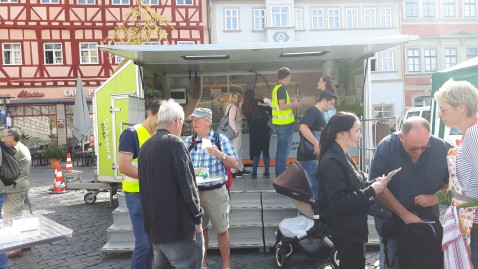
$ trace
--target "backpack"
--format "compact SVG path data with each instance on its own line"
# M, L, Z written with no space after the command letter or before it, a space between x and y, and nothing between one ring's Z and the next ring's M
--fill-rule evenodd
M17 152L15 148L9 145L2 141L0 141L1 154L0 155L0 178L5 186L9 186L13 185L13 188L15 188L16 184L15 180L17 180L20 174L20 166L18 162L14 157Z
M442 249L441 249L443 233L443 229L440 222L438 220L430 222L402 224L399 229L398 243L399 263L401 268L414 269L424 269L428 268L433 269L442 269L444 266L444 258Z
M230 168L226 166L225 167L225 168L228 178L225 184L227 189L229 190L232 186L232 173ZM189 146L188 151L189 153L198 143L202 143L202 139L197 140L197 134L194 134L192 137L191 145ZM215 132L213 138L212 142L215 144L219 151L222 151L220 142L219 135L215 135L217 134Z

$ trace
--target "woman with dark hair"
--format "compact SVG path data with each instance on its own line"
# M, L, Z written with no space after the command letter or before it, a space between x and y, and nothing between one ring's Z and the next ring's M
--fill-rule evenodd
M372 197L383 192L387 182L379 178L369 186L366 182L367 178L358 168L347 152L352 148L356 147L361 137L361 124L356 114L345 112L337 112L330 120L327 126L322 130L320 140L319 168L317 172L317 177L319 188L319 209L321 221L329 226L335 246L340 256L340 268L365 268L365 253L364 248L368 238L367 216Z
M335 87L333 84L331 79L327 76L321 76L318 81L317 84L317 89L319 93L326 90L332 92L335 97L335 101L337 101L337 92ZM323 113L326 122L328 122L331 117L336 114L336 111L335 106L331 106L333 107L329 110Z
M268 178L270 177L269 170L270 162L269 151L269 147L271 134L271 130L267 123L268 119L270 119L271 112L271 108L262 100L255 99L255 92L251 89L246 90L244 100L241 108L243 113L247 120L249 128L250 152L250 157L253 161L252 179L257 179L257 171L260 158L262 151L265 171L263 177Z

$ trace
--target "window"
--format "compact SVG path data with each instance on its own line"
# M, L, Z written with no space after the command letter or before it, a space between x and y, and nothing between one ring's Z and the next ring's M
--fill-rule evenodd
M370 58L370 65L371 71L379 71L378 68L377 64L378 60L377 53L373 53L375 54L371 57Z
M444 17L455 17L456 9L455 4L455 0L443 0L442 4L443 16Z
M311 15L312 23L312 28L315 29L324 29L324 10L322 9L312 9L312 17Z
M475 57L478 57L478 47L473 47L471 48L466 48L466 58L467 60Z
M193 5L193 0L176 0L176 4L179 5Z
M393 27L392 26L391 9L389 8L381 8L379 9L380 23L380 27L385 28Z
M0 3L18 3L18 0L0 0Z
M395 71L394 60L394 54L392 50L388 50L380 52L380 59L381 67L381 71Z
M424 49L424 64L425 72L432 72L437 71L437 49L435 48L428 48Z
M95 4L95 0L77 0L77 4L82 5Z
M405 17L418 17L418 0L405 0Z
M81 42L80 45L80 63L83 64L95 64L99 62L98 57L98 52L97 43L85 43Z
M41 0L41 3L44 4L58 4L59 2L59 0Z
M420 50L418 49L407 49L407 60L408 64L407 69L408 72L420 72Z
M333 8L334 9L329 9L327 10L328 14L328 28L331 29L336 29L340 28L340 20L339 9Z
M21 43L4 43L2 44L3 60L3 64L6 65L21 65L22 63Z
M266 13L265 9L255 9L253 10L254 18L254 22L253 29L256 30L264 30L265 28L266 17Z
M469 18L471 17L476 18L477 15L476 10L476 0L463 0L463 6L464 4L463 11L463 15L465 18Z
M379 105L375 105L373 106L374 114L374 118L389 118L394 116L394 108L393 104L381 104Z
M355 9L346 9L346 27L349 28L358 28L358 9L354 8Z
M294 12L295 24L295 28L296 30L300 30L304 29L303 22L303 10L301 9L295 9Z
M157 0L142 0L144 5L158 5L159 3L159 1Z
M129 0L112 0L112 4L115 5L128 5L130 4Z
M430 106L431 101L431 97L428 95L420 95L413 98L413 106L416 107L423 107ZM428 115L424 113L422 115L423 118L430 120L429 115ZM415 116L419 116L419 114Z
M60 43L45 43L44 46L44 63L47 64L61 64L63 63L62 54L62 44Z
M435 0L423 0L422 5L423 3L423 17L435 17Z
M290 26L289 17L290 14L289 7L283 7L285 6L280 7L276 6L277 7L272 7L271 18L271 25L274 27L286 27Z
M375 28L376 26L376 13L374 8L365 8L364 11L364 27L367 28Z
M445 48L444 54L445 62L445 68L448 68L457 64L458 61L457 48Z
M114 57L114 63L119 64L126 58L116 55ZM115 42L115 45L126 45L125 43L119 42Z
M237 9L225 9L225 30L239 30L239 10Z

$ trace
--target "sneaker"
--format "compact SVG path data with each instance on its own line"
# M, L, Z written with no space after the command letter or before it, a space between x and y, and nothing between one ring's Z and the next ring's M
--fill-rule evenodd
M241 170L243 171L240 171L242 174L248 176L252 174L252 172L245 169Z
M263 176L263 178L270 178L270 174L268 173L264 173Z
M236 174L237 179L238 178L241 178L243 176L243 172L241 171L237 171L237 173L232 173L234 174L232 175Z
M257 173L252 173L252 176L251 174L252 179L257 179Z

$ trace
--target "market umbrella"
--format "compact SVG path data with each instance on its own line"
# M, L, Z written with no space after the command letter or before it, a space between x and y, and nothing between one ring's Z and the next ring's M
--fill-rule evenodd
M77 85L75 101L73 119L73 135L81 141L86 141L88 137L88 133L89 133L92 127L88 109L85 96L84 97L84 92L81 77L78 77L77 81Z

